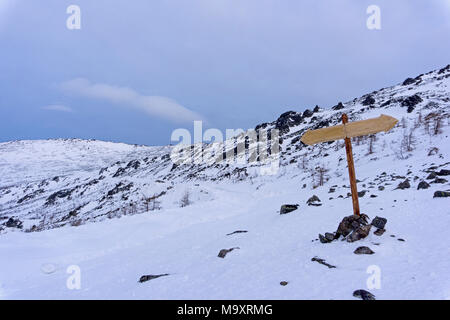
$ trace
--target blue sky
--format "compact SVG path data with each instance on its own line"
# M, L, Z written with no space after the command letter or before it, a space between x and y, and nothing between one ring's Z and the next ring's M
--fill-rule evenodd
M328 107L428 71L450 64L450 0L347 1L315 0L164 0L94 0L0 0L0 141L73 137L153 145L169 144L172 130L179 128L193 128L192 120L201 119L205 121L204 127L227 128L253 128L256 124L274 120L287 109L301 111L315 106ZM73 3L81 8L81 30L68 30L66 8ZM366 8L374 3L381 8L381 30L368 30Z

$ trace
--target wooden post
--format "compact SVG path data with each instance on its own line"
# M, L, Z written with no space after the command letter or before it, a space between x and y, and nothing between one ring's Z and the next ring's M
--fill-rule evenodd
M352 151L351 138L346 137L345 139L345 143L347 158L349 175L351 191L353 206L353 210L355 215L360 215L360 210L359 205L357 188L355 172L353 157ZM342 121L344 125L344 129L345 128L345 124L348 122L348 118L347 114L343 114L342 117Z

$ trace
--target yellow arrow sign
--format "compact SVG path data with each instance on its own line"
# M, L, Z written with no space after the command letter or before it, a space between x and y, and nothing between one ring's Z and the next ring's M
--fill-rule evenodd
M317 143L337 140L339 139L350 138L358 136L373 134L383 131L387 132L395 126L398 120L390 116L382 115L380 117L338 125L331 127L314 130L309 130L302 136L301 141L309 146Z

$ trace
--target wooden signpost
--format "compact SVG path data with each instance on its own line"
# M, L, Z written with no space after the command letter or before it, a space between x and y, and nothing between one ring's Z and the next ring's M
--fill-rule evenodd
M348 123L348 118L346 114L342 114L342 120L343 124L331 127L314 130L309 130L302 136L301 141L307 145L311 145L323 142L332 141L340 139L345 139L345 143L347 158L350 183L353 206L354 215L360 215L359 205L353 157L351 139L353 137L374 134L383 131L387 132L395 126L398 120L390 116L382 115L380 117Z

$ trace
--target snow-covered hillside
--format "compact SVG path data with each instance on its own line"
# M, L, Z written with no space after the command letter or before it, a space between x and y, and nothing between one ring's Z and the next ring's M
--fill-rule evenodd
M450 167L450 66L430 72L328 109L318 107L304 112L286 112L273 122L261 124L257 128L278 129L282 140L279 170L271 175L261 175L259 163L182 164L174 165L170 158L171 147L150 147L78 140L20 141L0 143L0 255L5 258L0 267L0 298L87 298L284 299L350 299L355 289L366 289L367 267L375 265L381 270L381 289L369 290L379 299L450 299L450 279L446 274L450 267L449 255L450 197L434 197L436 191L450 191L448 171ZM401 120L393 130L375 136L352 139L361 210L371 218L378 216L387 218L386 232L381 236L373 234L355 243L336 241L324 244L317 240L320 233L335 231L342 218L352 214L352 208L343 141L306 147L299 139L306 130L339 124L344 111L351 121L387 114ZM77 264L81 271L81 290L68 290L66 267ZM283 215L278 214L282 204L299 204L298 210ZM358 256L352 252L359 246L369 246L376 254ZM147 275L169 274L140 284L139 277ZM334 269L310 260L315 257L325 259ZM216 256L220 250L234 248L223 259ZM306 204L314 194L320 199L317 206ZM206 150L214 145L202 145Z

